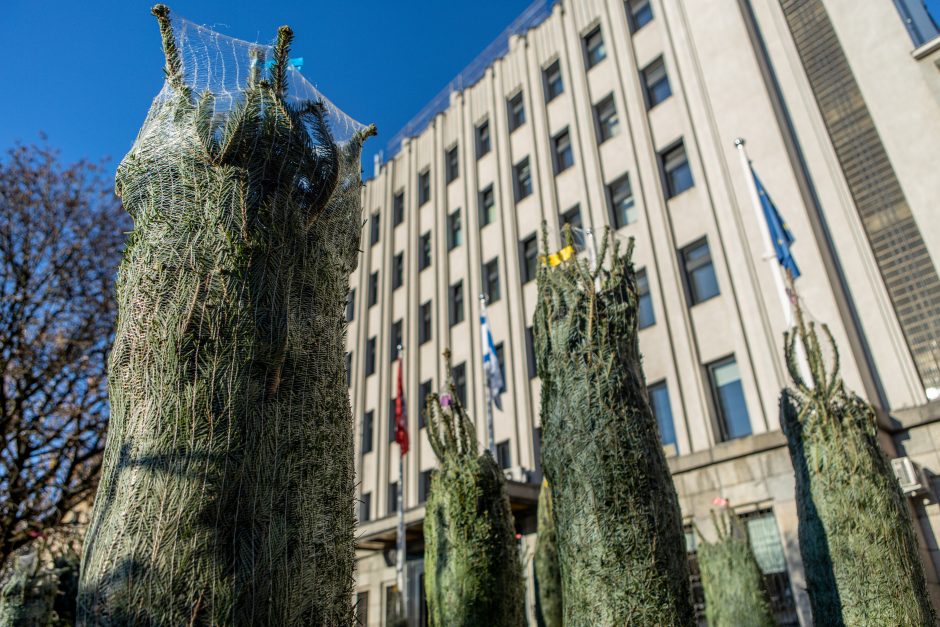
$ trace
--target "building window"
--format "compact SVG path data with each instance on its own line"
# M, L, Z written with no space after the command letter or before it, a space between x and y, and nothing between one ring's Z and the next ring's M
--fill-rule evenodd
M396 618L398 615L398 588L396 584L392 584L385 587L385 621L380 624L387 626L391 626L396 624Z
M641 71L647 106L650 109L670 97L672 93L663 58L659 57L645 68Z
M673 416L666 382L664 381L651 385L648 389L648 393L651 409L658 423L662 444L676 446L676 439Z
M652 8L649 0L627 0L626 5L631 32L636 32L652 20L653 16Z
M508 118L509 130L511 134L518 128L525 124L526 118L523 94L521 91L507 100Z
M606 97L594 107L596 124L596 130L598 138L598 143L601 144L618 134L619 130L619 120L613 94L611 94Z
M476 135L476 154L478 160L491 151L491 141L488 120L483 120L476 128L475 137Z
M422 206L430 200L430 169L426 169L418 175L418 207Z
M445 161L446 166L445 169L446 181L448 184L455 180L459 177L459 157L458 146L455 145L446 152Z
M638 325L641 330L655 324L655 315L650 291L648 277L644 268L636 272L636 278L638 294Z
M512 465L510 446L509 440L505 440L496 444L496 461L501 469L509 469Z
M368 591L358 592L357 594L355 610L356 610L356 622L355 627L368 627L369 624L368 619ZM360 522L363 521L360 515Z
M397 424L396 417L396 398L389 398L388 421L387 420L388 428L388 443L390 444L396 441Z
M355 288L351 288L347 296L347 301L346 305L345 318L348 323L354 320L355 310L355 298L356 292Z
M379 280L378 271L375 271L370 274L368 287L369 291L368 296L368 305L370 308L377 303Z
M361 523L370 521L371 515L371 493L362 493L359 503L359 522ZM363 612L358 615L362 617L367 615ZM362 626L368 623L362 622ZM368 593L360 593L364 595Z
M399 252L393 257L392 290L397 289L403 285L404 273L404 263L403 252Z
M532 234L520 243L521 271L523 284L527 283L535 279L537 271L538 256L537 243L537 234Z
M479 193L480 223L481 228L495 221L496 217L495 196L493 186L490 185Z
M419 334L418 332L419 345L423 344L430 341L432 333L432 301L427 301L420 306L419 315Z
M525 334L527 370L528 377L530 380L536 377L537 373L534 346L534 334L531 326L526 328Z
M508 378L505 367L505 352L504 343L495 344L494 348L500 373L502 374L502 386L500 389L500 393L505 393L507 388L507 383Z
M798 625L799 622L787 568L785 555L775 517L772 510L758 510L743 514L739 517L746 526L749 540L753 553L764 578L764 584L777 625Z
M393 362L398 358L398 347L402 345L403 341L403 337L402 333L403 323L401 319L392 324L390 336L390 361Z
M376 337L374 336L367 340L365 362L365 376L369 376L375 373L376 357Z
M420 236L419 240L418 261L418 266L419 272L431 266L432 253L431 244L431 232L426 232Z
M459 208L448 215L447 225L448 227L448 250L452 250L462 244L462 232L461 213Z
M380 214L377 212L372 214L370 222L370 244L374 245L374 244L378 243L380 234Z
M393 199L393 225L396 226L404 222L404 211L405 205L404 190L396 193Z
M688 298L691 306L716 296L720 293L718 284L710 254L707 240L704 238L682 249L681 254L685 277Z
M894 3L911 38L916 48L940 36L940 4L935 0L896 0Z
M489 303L497 302L500 298L499 269L499 261L497 257L484 264L483 269L483 291L486 298Z
M601 27L598 26L583 37L587 69L592 68L606 58L606 50L602 34Z
M529 158L527 156L514 166L513 171L515 201L518 202L532 194L532 185L530 163Z
M387 504L387 514L390 515L397 512L398 496L398 481L388 483Z
M433 384L432 380L425 380L419 386L419 390L418 401L420 410L418 414L418 428L421 429L426 426L426 421L425 408L428 396L430 396L433 392Z
M713 396L718 416L721 440L725 441L750 435L751 429L739 369L733 356L711 364L707 366Z
M352 368L352 352L346 352L344 364L345 368L347 389L351 386Z
M545 95L545 101L549 102L560 95L564 92L564 85L560 66L560 62L556 60L543 70L543 79Z
M667 197L671 198L692 187L694 183L690 166L682 141L661 153L660 160L666 187Z
M368 410L363 417L363 423L361 437L361 453L364 454L372 452L373 448L374 424L374 410Z
M637 221L638 216L638 210L636 208L628 175L624 175L609 185L608 186L608 200L610 204L610 211L614 228L618 229Z
M554 171L556 175L560 173L574 165L574 159L569 130L566 128L552 139Z
M449 293L449 320L450 326L454 326L464 320L464 302L462 281L459 281L455 284L450 286Z
M579 203L560 214L559 218L561 227L563 229L565 225L570 225L572 229L576 229L580 230L583 228L582 224L582 220Z
M467 406L467 395L466 362L463 362L452 368L452 376L457 397L462 405L466 408Z
M419 478L418 493L418 499L419 503L423 503L427 501L428 496L430 492L431 476L432 470L427 470L421 471Z

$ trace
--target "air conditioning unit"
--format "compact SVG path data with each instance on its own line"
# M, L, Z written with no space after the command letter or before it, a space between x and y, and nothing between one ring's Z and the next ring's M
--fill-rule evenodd
M891 460L892 467L903 493L908 496L914 496L928 493L930 489L929 482L922 468L908 457L905 456L897 458Z
M525 482L526 478L526 470L520 466L515 466L510 468L503 470L504 476L506 480L518 482Z

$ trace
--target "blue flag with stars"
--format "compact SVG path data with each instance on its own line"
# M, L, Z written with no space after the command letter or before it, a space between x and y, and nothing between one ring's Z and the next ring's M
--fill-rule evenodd
M795 240L790 230L763 186L755 171L751 168L752 173L777 260L784 269L790 272L794 280L801 275L790 249Z

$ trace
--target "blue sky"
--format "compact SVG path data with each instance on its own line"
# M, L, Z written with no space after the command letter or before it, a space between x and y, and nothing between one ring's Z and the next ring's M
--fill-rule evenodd
M167 0L174 13L243 40L271 42L279 25L290 24L296 32L292 55L304 57L303 74L343 110L363 123L376 122L380 136L369 141L363 161L370 175L372 154L379 149L528 5L532 0L477 0L473 2L411 1L405 2L304 0L278 3L237 0ZM0 41L4 41L4 97L0 98L0 151L4 152L17 140L33 142L45 131L50 145L61 148L65 159L110 157L112 169L130 147L153 98L162 86L163 57L156 23L150 12L153 1L127 0L46 1L34 0L7 0L0 21Z

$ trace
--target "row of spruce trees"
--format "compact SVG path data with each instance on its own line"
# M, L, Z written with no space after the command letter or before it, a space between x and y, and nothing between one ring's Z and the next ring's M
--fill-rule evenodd
M354 516L353 429L343 366L344 306L349 274L356 264L360 227L359 149L369 130L341 144L334 140L324 104L287 98L290 28L281 28L270 64L256 50L239 99L232 109L217 109L212 92L193 93L167 7L155 6L166 57L167 97L156 100L138 142L118 168L117 190L135 221L118 279L119 320L110 366L111 424L101 483L85 545L76 603L80 625L353 625ZM543 618L551 626L692 625L693 619L681 512L648 400L637 339L638 294L630 247L624 251L606 234L595 263L577 259L539 269L535 333L537 368L542 384L543 465L547 479L540 501L538 550L535 558ZM878 441L873 408L844 389L836 364L826 370L815 330L801 322L785 343L795 387L782 395L782 421L796 470L800 543L815 620L819 625L934 624L908 512ZM447 394L428 398L429 436L441 467L433 476L426 514L426 585L431 621L436 627L521 626L525 621L522 568L504 478L490 452L478 453L477 434L451 383ZM709 620L713 626L764 625L772 621L757 565L739 521L726 511L716 518L719 540L700 549ZM18 608L28 619L7 623L47 625L27 597L53 598L36 572L24 571L3 590L5 618ZM808 353L812 382L799 377L795 354L798 340Z

